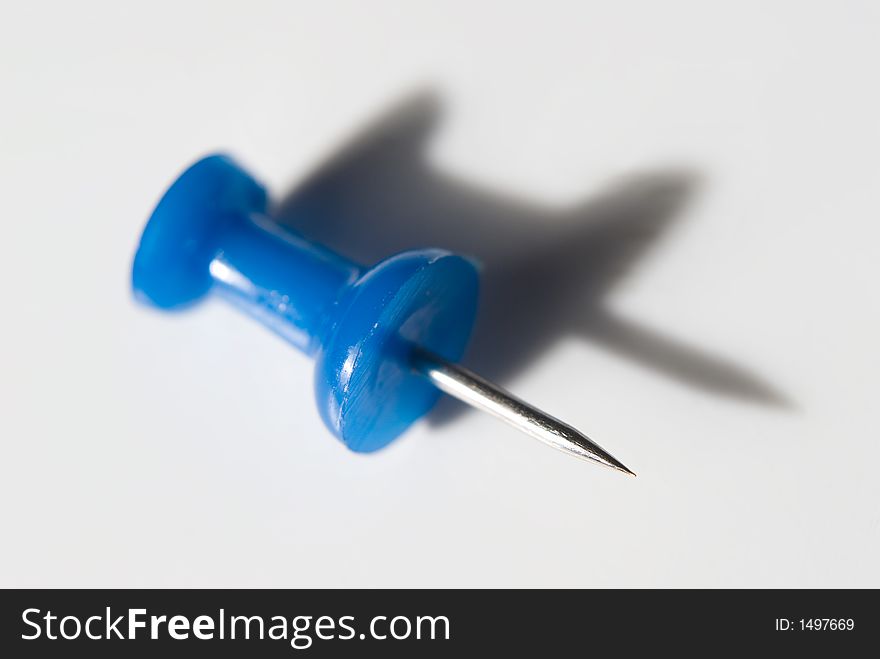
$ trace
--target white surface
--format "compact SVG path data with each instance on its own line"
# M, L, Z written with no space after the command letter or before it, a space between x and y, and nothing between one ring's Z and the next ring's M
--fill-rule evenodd
M880 446L878 442L880 222L880 13L873 2L703 2L451 3L175 2L5 3L0 11L0 176L2 183L0 379L0 585L197 585L216 586L395 585L880 586ZM356 457L328 436L313 405L310 361L232 311L212 303L191 314L167 317L136 307L129 298L128 267L146 214L174 173L201 153L223 147L243 157L278 195L306 176L328 153L415 87L434 88L447 108L429 147L433 165L465 181L553 206L586 202L618 178L675 165L697 171L703 184L693 204L606 300L615 311L756 373L792 401L789 408L758 404L693 388L577 338L563 339L504 385L591 434L640 475L634 480L575 461L474 413L438 427L422 423L385 453Z

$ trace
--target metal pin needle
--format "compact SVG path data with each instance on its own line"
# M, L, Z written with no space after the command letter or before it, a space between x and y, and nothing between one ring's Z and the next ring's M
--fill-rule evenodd
M633 472L582 433L571 426L537 409L462 366L448 362L438 356L423 350L416 350L413 354L413 367L426 377L440 390L478 409L485 411L515 427L525 433L565 453L635 476Z

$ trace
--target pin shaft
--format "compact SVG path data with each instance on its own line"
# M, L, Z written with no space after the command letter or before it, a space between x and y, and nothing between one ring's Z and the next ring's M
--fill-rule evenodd
M606 466L631 475L636 475L585 435L569 425L537 409L475 373L459 365L451 363L425 350L415 350L413 357L414 368L426 377L440 390L475 408L486 412L504 421L525 433L565 453Z

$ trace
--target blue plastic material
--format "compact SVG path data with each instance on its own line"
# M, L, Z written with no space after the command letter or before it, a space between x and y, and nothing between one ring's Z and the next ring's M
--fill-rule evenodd
M410 251L391 257L370 268L361 267L267 219L265 190L228 156L214 155L196 162L177 179L161 200L145 227L132 269L132 286L137 299L164 310L185 309L212 292L220 295L317 360L315 388L319 410L327 427L353 451L370 452L385 446L433 406L440 394L428 381L410 368L410 352L417 345L452 361L460 360L475 320L479 276L470 260L439 249Z

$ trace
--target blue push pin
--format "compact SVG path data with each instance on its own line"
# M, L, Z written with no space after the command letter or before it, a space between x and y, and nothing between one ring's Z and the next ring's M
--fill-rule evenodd
M214 292L317 360L315 385L318 407L326 426L354 452L377 451L397 437L434 405L442 391L504 420L536 438L567 453L631 474L626 467L576 429L534 408L459 365L476 317L479 278L472 261L440 249L415 250L395 255L370 268L361 267L275 223L266 216L267 196L263 187L229 157L214 154L195 163L174 182L159 203L146 225L133 263L132 284L137 299L165 311L183 309Z

